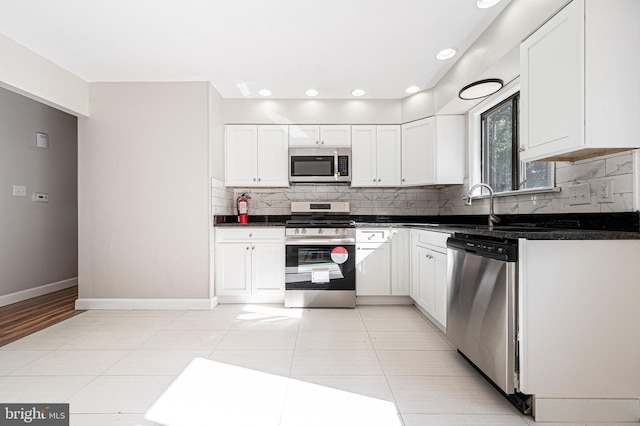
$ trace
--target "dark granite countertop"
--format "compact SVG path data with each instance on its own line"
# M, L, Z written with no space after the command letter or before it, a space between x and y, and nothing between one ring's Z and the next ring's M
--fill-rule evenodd
M487 215L429 216L417 216L351 215L357 227L388 227L395 226L451 233L460 233L501 238L540 240L595 240L640 239L640 212L617 213L540 214L520 215L499 215L501 221L491 232L487 229ZM249 218L249 224L238 224L235 216L214 216L214 227L268 226L283 226L290 216L286 215L258 216L254 215Z

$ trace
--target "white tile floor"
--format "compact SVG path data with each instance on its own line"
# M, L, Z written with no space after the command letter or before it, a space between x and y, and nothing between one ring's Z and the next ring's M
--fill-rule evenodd
M214 373L223 370L230 374L225 380L197 383L198 397L205 399L208 412L216 412L224 422L201 421L187 424L254 425L310 425L314 424L383 425L525 425L534 423L531 418L522 416L454 352L440 331L411 306L360 306L355 310L315 309L285 309L280 305L219 305L212 311L89 311L0 348L0 402L69 402L71 412L71 424L75 426L124 425L154 425L144 419L144 414L193 359L209 360L203 364ZM188 414L176 413L180 406L175 405L172 415L186 419ZM373 418L377 409L388 410ZM258 386L258 381L267 383L263 389Z

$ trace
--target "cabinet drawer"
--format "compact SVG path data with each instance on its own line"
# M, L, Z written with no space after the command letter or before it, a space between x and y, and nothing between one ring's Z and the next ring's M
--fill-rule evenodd
M446 242L450 235L449 233L438 232L428 231L418 231L418 244L427 244L435 246L446 250Z
M284 227L271 227L265 228L247 227L245 228L221 228L216 230L217 242L236 242L259 241L265 241L284 242L284 238L285 232Z
M391 235L391 228L372 228L368 229L356 229L356 243L376 243L387 242Z

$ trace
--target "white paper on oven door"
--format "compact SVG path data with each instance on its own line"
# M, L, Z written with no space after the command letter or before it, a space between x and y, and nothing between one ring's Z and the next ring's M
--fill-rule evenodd
M330 274L329 269L314 269L313 271L312 269L311 282L314 283L326 283L330 281Z

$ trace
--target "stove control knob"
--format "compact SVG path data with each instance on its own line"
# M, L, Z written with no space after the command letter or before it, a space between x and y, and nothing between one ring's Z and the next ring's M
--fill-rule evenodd
M297 236L300 232L300 231L297 227L294 232Z
M323 229L321 228L318 229L318 234L323 234Z
M302 230L302 234L306 234L307 232L307 231L304 227Z

